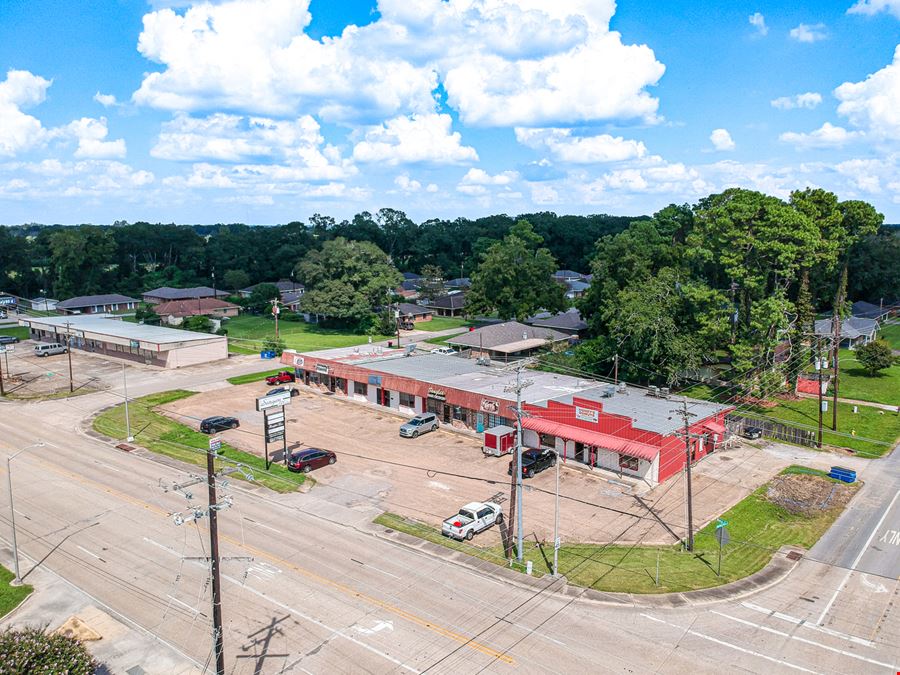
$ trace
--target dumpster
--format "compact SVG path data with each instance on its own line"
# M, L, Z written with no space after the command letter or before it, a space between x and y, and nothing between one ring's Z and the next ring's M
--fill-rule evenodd
M516 445L516 429L505 425L500 425L485 430L482 450L485 455L494 456L499 456L513 452Z

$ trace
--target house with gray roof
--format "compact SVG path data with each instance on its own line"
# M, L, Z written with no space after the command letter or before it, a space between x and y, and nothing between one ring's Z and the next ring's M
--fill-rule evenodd
M578 308L571 308L565 311L556 313L544 312L535 315L525 320L526 324L536 327L553 329L571 335L575 335L587 329L588 325L582 318Z
M878 321L874 319L851 316L840 321L840 333L841 339L840 346L849 349L855 349L874 340L878 327ZM834 325L831 318L815 321L815 335L825 337L834 336Z
M153 289L142 294L143 301L149 304L157 304L168 301L187 300L195 300L203 298L225 298L230 294L226 291L218 290L205 286L199 286L197 287L184 288L162 287Z
M278 290L284 302L285 296L289 293L301 295L305 292L305 288L304 284L291 280L280 280L275 282L261 282L239 290L238 293L242 298L249 298L255 289L259 286L266 284L275 286Z
M514 358L527 356L537 351L551 348L558 343L566 343L571 339L571 335L553 329L530 326L516 321L511 321L482 327L447 339L447 343L453 346L471 349L470 355L474 358L483 357L504 361Z
M101 294L75 297L56 303L56 309L66 314L93 314L122 312L135 309L141 300L120 294Z
M436 316L449 316L453 317L462 315L466 304L465 295L462 293L454 293L448 295L436 298L425 303L424 306L433 311Z

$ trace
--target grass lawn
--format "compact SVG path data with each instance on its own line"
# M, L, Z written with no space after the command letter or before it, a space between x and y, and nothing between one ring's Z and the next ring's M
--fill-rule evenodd
M317 325L304 322L279 321L279 336L285 343L286 347L300 351L308 351L360 345L368 342L369 336L336 329L321 328ZM228 332L229 350L235 353L257 354L261 349L263 340L274 337L274 320L265 316L255 316L247 314L229 319L224 325ZM388 340L395 336L372 336L373 341Z
M32 591L33 587L29 585L11 586L9 582L13 580L15 575L4 567L0 567L0 617L6 616L11 611L17 607Z
M821 512L813 516L796 515L765 499L767 486L763 486L721 516L727 521L731 542L723 550L721 576L716 575L718 545L714 537L715 521L695 534L695 552L684 552L679 545L656 547L634 546L562 545L559 554L559 571L566 576L570 584L612 592L649 593L681 592L717 586L743 578L763 568L777 549L786 544L810 548L830 526L839 514L839 509ZM392 514L382 514L374 522L390 528L420 537L501 565L507 564L501 547L483 548L445 538L435 528ZM552 542L542 548L532 543L525 549L524 558L533 562L535 573L539 575L552 572ZM808 473L801 467L790 467L785 473ZM659 564L659 586L656 585L657 560Z
M894 350L900 350L900 323L896 324L883 326L878 333L878 337L887 340Z
M284 366L268 371L256 373L253 373L227 378L228 382L234 385L239 385L254 382L262 382L267 377L278 373L284 370L293 370L292 368Z
M24 326L12 326L10 327L0 327L0 335L17 337L21 340L25 340L29 338L29 329Z
M155 407L191 396L195 393L184 390L172 390L135 399L129 403L129 414L132 432L136 443L152 451L187 463L205 467L209 436L201 433L154 411ZM253 470L254 481L277 492L292 492L308 479L303 474L290 472L282 464L272 464L266 473L264 458L238 450L227 444L223 443L220 453L233 462L216 461L217 468L232 466L234 461L239 462ZM96 431L110 437L123 440L127 437L123 403L103 412L94 420L93 427ZM235 472L229 478L246 480L241 473Z
M900 404L900 362L874 376L868 375L857 360L855 352L848 350L840 350L840 372L839 393L842 398L876 402L895 406Z
M457 328L466 328L470 323L462 317L443 317L435 316L429 321L417 323L415 326L416 330L420 330L430 332L440 331Z

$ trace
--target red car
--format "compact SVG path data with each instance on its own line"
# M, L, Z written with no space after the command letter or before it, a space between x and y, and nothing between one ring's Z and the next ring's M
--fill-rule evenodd
M291 454L288 464L288 468L293 471L300 471L307 473L313 469L336 463L336 456L334 452L316 448L308 448Z
M282 384L295 381L295 374L290 371L282 371L274 375L267 376L265 379L266 384L271 386L278 384Z

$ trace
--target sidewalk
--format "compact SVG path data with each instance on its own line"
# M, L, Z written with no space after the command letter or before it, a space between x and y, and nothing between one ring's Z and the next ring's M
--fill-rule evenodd
M849 404L867 406L877 408L896 413L898 409L898 406L890 405L867 401L838 397L838 402ZM811 394L802 392L798 392L798 396L802 398L816 399L819 397L815 394ZM825 400L830 401L834 399L829 395Z

